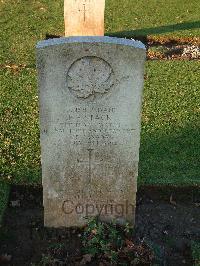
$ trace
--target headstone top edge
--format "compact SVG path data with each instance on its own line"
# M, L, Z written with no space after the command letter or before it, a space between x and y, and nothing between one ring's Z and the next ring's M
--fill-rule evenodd
M64 37L51 39L40 41L37 43L36 48L37 49L48 47L56 45L68 44L73 43L97 43L114 44L123 45L146 50L145 46L141 41L131 40L123 38L110 37L106 36L98 36L100 37L92 36L80 36L76 37Z

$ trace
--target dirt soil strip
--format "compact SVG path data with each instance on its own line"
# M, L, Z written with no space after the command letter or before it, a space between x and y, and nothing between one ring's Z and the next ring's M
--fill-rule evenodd
M191 248L191 241L196 241L200 240L200 194L198 188L187 188L182 190L179 188L168 188L144 187L139 190L137 197L137 208L135 234L134 238L139 240L143 239L156 250L157 255L162 265L192 265ZM31 265L31 263L38 263L51 245L57 245L60 243L65 246L65 252L61 254L53 254L51 255L67 259L67 265L80 265L75 263L82 256L80 235L82 231L75 229L50 229L44 228L43 223L42 189L30 187L17 186L12 188L9 201L9 205L6 211L3 225L0 236L0 258L5 258L5 264L1 261L1 265ZM90 265L100 265L94 261Z

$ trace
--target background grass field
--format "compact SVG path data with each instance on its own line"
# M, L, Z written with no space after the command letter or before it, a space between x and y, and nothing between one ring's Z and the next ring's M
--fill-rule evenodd
M39 144L38 107L38 97L36 81L35 52L35 46L38 40L44 39L46 34L63 35L64 31L63 14L63 1L37 0L26 1L22 0L1 0L0 5L0 33L1 37L0 48L0 80L1 100L0 104L1 128L0 142L2 154L0 164L1 173L0 190L0 214L5 204L8 193L8 185L4 182L22 184L41 184L40 150ZM199 102L200 94L199 61L147 61L146 66L146 74L143 105L139 179L139 184L153 185L173 185L184 186L200 184L200 165L199 161L200 155L199 133L200 129L200 109ZM200 28L199 16L200 2L195 0L158 1L154 0L138 0L134 1L128 0L119 1L115 0L106 0L106 19L105 24L106 34L129 37L140 36L154 36L168 38L199 38Z

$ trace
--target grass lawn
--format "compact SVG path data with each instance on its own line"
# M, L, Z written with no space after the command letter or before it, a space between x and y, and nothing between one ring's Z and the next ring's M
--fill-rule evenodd
M160 0L152 0L148 1L142 0L125 0L121 1L117 0L106 0L107 5L106 12L106 31L111 33L116 32L120 33L123 36L145 35L149 36L160 35L164 35L170 37L199 37L200 33L200 15L199 17L200 2L195 0L187 1L189 0L166 0L168 1Z
M192 254L194 261L194 266L200 266L200 241L196 242L192 242Z
M7 179L15 182L22 181L26 183L40 182L39 173L40 156L39 141L38 110L38 103L36 75L36 69L26 69L19 72L14 73L10 70L1 70L0 73L1 101L0 115L2 120L1 123L1 128L2 148L3 155L1 158L1 173L3 173L3 177L7 177Z
M184 61L149 61L146 66L147 79L145 85L143 107L141 148L140 153L140 168L139 175L141 184L169 184L182 186L200 184L200 165L199 161L200 155L200 144L199 140L200 126L200 106L199 102L200 96L200 79L198 73L200 69L200 62Z
M200 157L200 144L198 136L200 128L200 109L199 105L200 92L199 88L200 84L198 75L199 67L199 62L195 61L148 61L146 65L146 78L144 94L142 122L142 133L140 159L139 184L155 184L160 185L164 184L184 186L185 185L200 185L200 165L198 161ZM1 118L3 119L1 123L1 134L3 156L0 164L1 168L2 177L15 183L41 183L40 160L38 113L38 103L36 79L36 73L35 69L23 69L17 72L12 70L0 70L1 92L2 97L1 104Z

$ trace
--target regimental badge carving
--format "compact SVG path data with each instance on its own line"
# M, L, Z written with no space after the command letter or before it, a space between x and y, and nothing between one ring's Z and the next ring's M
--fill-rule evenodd
M102 95L108 92L114 84L113 79L114 74L111 66L104 60L100 58L93 56L87 56L82 58L81 58L74 62L69 69L67 76L67 85L69 89L76 97L85 99L89 98L93 99L99 95Z

